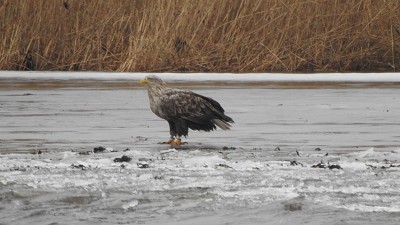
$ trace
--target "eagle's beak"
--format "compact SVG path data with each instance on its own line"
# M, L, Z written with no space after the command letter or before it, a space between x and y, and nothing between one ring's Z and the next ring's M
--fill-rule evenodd
M148 79L146 78L144 78L140 80L140 85L144 85L148 83Z

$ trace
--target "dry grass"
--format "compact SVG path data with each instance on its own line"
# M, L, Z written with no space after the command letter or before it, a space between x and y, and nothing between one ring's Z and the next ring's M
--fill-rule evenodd
M242 0L100 0L96 1L80 0L0 0L0 70L82 70L105 71L177 71L258 72L279 71L283 72L346 71L400 71L400 0Z

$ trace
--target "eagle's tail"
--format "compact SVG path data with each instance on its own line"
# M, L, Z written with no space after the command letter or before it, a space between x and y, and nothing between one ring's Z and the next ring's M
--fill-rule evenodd
M224 130L230 130L231 125L227 122L229 121L219 119L215 119L214 118L213 123L219 127ZM233 123L233 120L232 121Z

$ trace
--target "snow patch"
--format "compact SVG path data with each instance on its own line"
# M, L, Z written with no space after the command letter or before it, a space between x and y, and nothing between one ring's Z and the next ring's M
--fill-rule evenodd
M136 200L134 200L127 203L122 205L122 207L124 210L128 210L129 209L134 208L139 205L139 202Z

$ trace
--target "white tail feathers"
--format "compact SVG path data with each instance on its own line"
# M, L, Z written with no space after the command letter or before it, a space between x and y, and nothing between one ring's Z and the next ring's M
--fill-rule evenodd
M214 123L219 127L224 130L230 130L231 125L228 123L222 120L218 119L214 119L213 121L212 119L213 123Z

